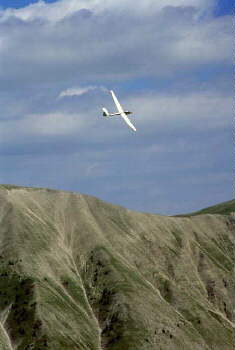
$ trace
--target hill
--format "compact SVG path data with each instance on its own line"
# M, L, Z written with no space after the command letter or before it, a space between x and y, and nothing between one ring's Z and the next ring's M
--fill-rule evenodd
M187 217L170 217L136 212L104 202L96 198L76 193L41 189L36 189L2 185L0 191L0 350L124 350L169 350L173 349L188 350L228 350L234 348L233 297L234 221L231 215L206 214Z
M215 214L228 215L232 213L235 213L235 200L231 200L222 203L216 204L218 205L211 206L195 212L187 214L175 215L179 217L186 216L192 216L206 214Z

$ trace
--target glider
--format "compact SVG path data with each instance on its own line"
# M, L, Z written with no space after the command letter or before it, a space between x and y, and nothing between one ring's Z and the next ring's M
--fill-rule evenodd
M120 115L128 125L131 128L135 131L136 131L136 129L127 116L127 115L133 113L129 111L124 111L117 98L112 90L110 90L110 92L117 108L118 112L119 113L109 113L107 109L106 108L102 108L103 112L103 116L107 117L112 116L118 116Z

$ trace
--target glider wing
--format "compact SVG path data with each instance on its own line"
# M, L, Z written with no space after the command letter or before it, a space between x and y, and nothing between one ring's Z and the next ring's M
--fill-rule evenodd
M112 90L110 91L113 99L117 108L119 113L124 113L124 111L117 98Z
M118 110L118 111L122 117L128 125L130 127L135 131L136 131L136 129L127 116L119 102L113 91L112 90L110 91L113 99Z

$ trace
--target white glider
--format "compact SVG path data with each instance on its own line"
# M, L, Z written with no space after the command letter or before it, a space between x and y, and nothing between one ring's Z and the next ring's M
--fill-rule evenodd
M107 117L112 116L118 116L120 115L125 121L129 126L130 127L135 131L136 131L136 129L127 116L127 115L133 113L129 111L124 111L122 107L117 99L117 98L112 90L110 90L110 92L115 103L118 111L118 113L109 113L107 109L106 108L102 108L103 112L103 116Z

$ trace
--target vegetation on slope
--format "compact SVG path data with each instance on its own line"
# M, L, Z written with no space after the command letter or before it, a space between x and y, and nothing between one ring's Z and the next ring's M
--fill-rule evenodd
M66 192L14 187L0 187L0 348L4 350L68 350L149 350L198 349L229 350L234 348L232 311L233 307L233 297L234 225L231 216L203 215L188 218L166 217L130 211L104 202L92 197Z
M211 206L195 212L187 214L175 215L178 216L192 216L206 214L213 214L228 215L232 213L235 213L235 200L231 200L212 206Z

